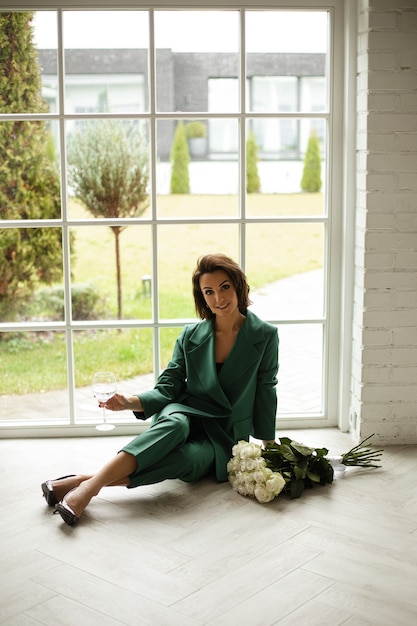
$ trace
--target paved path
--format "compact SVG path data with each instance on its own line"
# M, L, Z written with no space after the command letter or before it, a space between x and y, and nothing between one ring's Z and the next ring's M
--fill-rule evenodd
M279 326L280 344L280 363L278 392L279 404L279 413L308 412L318 412L321 408L321 372L319 356L321 352L321 326L283 324ZM252 303L251 310L262 318L278 320L288 318L310 319L321 315L318 294L322 294L322 270L316 270L273 283L251 294ZM26 421L43 419L46 423L68 419L68 396L67 389L19 396L0 396L0 420ZM101 413L92 397L90 387L76 389L75 400L78 415L88 421L94 418L99 419ZM119 389L122 393L131 394L152 388L154 382L153 373L119 382Z

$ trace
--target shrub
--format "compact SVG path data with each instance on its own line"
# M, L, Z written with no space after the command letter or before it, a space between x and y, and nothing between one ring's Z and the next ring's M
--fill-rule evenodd
M91 320L100 319L105 313L105 302L93 285L85 284L74 284L71 291L72 309L72 316L74 320ZM51 320L60 320L64 319L64 290L62 286L41 289L37 294L35 302L36 310L44 316Z
M195 120L186 124L185 128L186 132L186 136L188 139L201 138L205 138L207 135L207 128L205 123L199 120Z
M179 121L176 128L170 155L171 166L170 193L173 194L186 194L190 193L190 184L188 167L190 159L186 133L184 125L182 121Z
M302 190L308 192L320 192L322 184L321 175L321 160L319 142L318 138L315 132L312 132L309 139L305 156L303 173L301 183Z

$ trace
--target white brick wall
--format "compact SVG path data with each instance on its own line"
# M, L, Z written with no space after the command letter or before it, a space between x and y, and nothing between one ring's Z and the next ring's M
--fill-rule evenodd
M358 0L357 159L357 208L356 231L351 400L352 429L359 438L375 433L375 442L388 444L401 443L417 443L417 0Z

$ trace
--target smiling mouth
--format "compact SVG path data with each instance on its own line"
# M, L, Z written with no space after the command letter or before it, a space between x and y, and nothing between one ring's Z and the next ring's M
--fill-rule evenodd
M223 305L218 305L217 308L219 309L223 309L221 310L225 309L228 305L228 303Z

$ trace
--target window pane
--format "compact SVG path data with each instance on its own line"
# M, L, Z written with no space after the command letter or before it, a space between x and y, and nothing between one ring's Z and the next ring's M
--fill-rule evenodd
M148 86L148 13L144 11L65 11L63 17L65 56L65 103L66 113L87 113L108 112L115 113L142 112L149 109Z
M324 228L322 224L296 223L279 223L277 224L251 224L247 226L246 270L251 282L251 298L254 303L253 310L265 319L302 319L322 316L324 299L323 284L320 271L323 267L324 251ZM297 276L302 276L301 287L297 290ZM286 283L283 279L288 279Z
M13 321L58 321L63 320L64 297L63 292L62 238L61 228L2 228L0 232L0 322Z
M246 14L247 77L250 85L250 90L248 106L251 111L265 110L274 111L317 111L326 109L327 92L325 79L327 63L328 29L328 12L312 11L267 11L259 12L253 11Z
M229 11L156 11L155 17L157 111L199 111L204 112L209 110L208 97L208 84L211 77L238 78L238 12ZM228 95L237 110L238 98L238 81L236 79Z
M158 170L157 175L158 215L163 218L198 217L221 217L238 216L238 190L239 174L237 149L238 139L238 125L236 120L223 120L191 119L189 120L162 120L157 123L158 145ZM213 150L215 146L222 151L217 153ZM215 145L218 139L222 141L222 145ZM233 149L236 145L235 151L227 152Z
M39 11L34 14L33 24L34 28L34 41L37 51L40 66L42 90L42 98L48 105L49 112L54 113L60 111L59 98L58 73L58 65L57 14L53 11Z
M118 392L127 395L133 395L152 388L154 384L153 363L153 336L151 328L139 329L98 330L78 331L74 332L74 351L76 398L76 421L82 423L100 423L102 419L102 411L92 393L91 384L95 371L112 371L116 379ZM133 420L132 414L107 412L107 420L115 424Z
M149 143L148 123L141 120L126 120L104 119L102 120L68 122L67 129L68 188L70 196L69 214L72 219L79 217L79 204L87 210L86 218L134 218L144 216L149 206Z
M61 215L60 179L58 133L58 126L56 122L14 120L0 122L0 219L24 220L29 219L59 219Z
M30 332L20 331L11 333L0 333L0 358L2 373L0 377L0 420L16 422L21 421L29 422L37 420L59 422L69 420L69 409L67 397L68 391L66 356L65 334L61 332L49 331L36 331Z
M159 295L160 299L159 313L161 318L166 319L187 318L196 316L192 291L192 273L196 265L197 259L204 254L220 251L234 258L238 259L238 226L214 223L215 224L196 224L164 225L159 226L158 249Z
M43 98L41 76L41 61L39 51L39 43L35 34L34 14L30 12L0 12L0 31L2 35L1 54L0 58L1 66L1 85L0 114L43 113L49 113L48 102ZM56 38L52 42L52 51L56 59ZM54 15L47 13L48 17Z
M265 215L269 214L268 204L275 207L277 214L308 215L323 215L325 208L325 179L327 155L326 132L326 123L324 119L308 118L255 118L248 120L247 131L247 173L252 177L248 180L247 191L248 215L260 215L259 207L264 207ZM268 195L274 195L268 201Z
M75 254L72 260L72 282L73 320L130 319L150 319L152 315L151 282L152 265L151 258L151 234L149 226L130 226L121 229L120 226L79 226L71 229Z
M280 365L278 375L278 429L279 427L279 417L288 414L302 414L321 413L323 409L322 401L323 371L323 328L321 324L281 325L279 327L280 351ZM308 382L301 376L300 371L308 376Z

